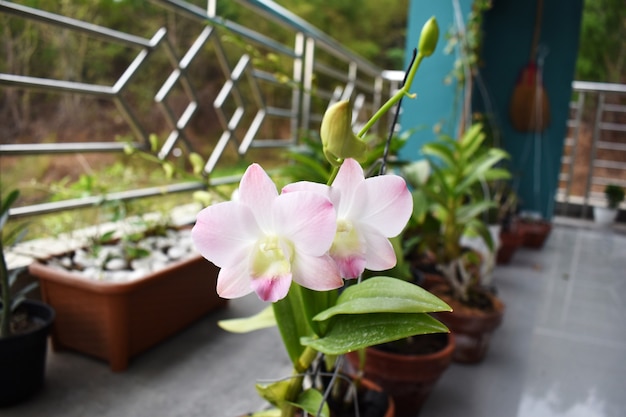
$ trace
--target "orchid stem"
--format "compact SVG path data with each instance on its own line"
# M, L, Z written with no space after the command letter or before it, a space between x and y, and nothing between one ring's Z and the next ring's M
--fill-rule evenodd
M417 95L409 93L412 82L424 56L422 53L417 53L415 60L410 68L404 85L373 115L359 132L357 135L361 139L373 125L398 102L405 96L413 98Z

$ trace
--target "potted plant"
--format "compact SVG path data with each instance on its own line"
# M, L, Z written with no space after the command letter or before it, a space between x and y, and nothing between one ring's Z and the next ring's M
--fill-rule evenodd
M113 222L112 229L92 237L86 247L33 262L29 267L29 272L39 280L43 300L55 308L57 317L52 330L52 345L55 350L70 349L108 361L112 371L122 371L126 369L131 358L178 332L211 311L225 306L228 301L219 297L214 290L218 269L192 249L189 228L171 229L161 223L131 222Z
M340 102L330 106L323 117L320 134L325 158L334 166L326 184L304 181L287 184L279 194L273 181L258 164L249 166L240 183L238 200L210 206L200 212L192 232L196 246L202 254L221 268L217 285L217 292L228 299L254 292L263 300L272 302L271 306L254 317L221 322L222 327L232 331L248 331L276 324L294 368L292 375L283 380L257 386L259 393L275 408L256 414L287 417L305 414L327 416L347 398L337 381L350 381L348 392L357 392L363 378L343 371L341 358L345 353L419 334L446 332L446 328L430 316L431 312L448 310L448 306L436 297L415 285L390 276L374 276L358 282L364 270L383 271L392 268L396 262L395 252L389 239L401 233L412 210L411 197L403 178L397 175L382 175L366 178L359 160L365 160L366 145L360 140L369 127L407 93L417 67L416 63L410 68L406 85L367 122L356 137L351 129L351 110L348 102ZM431 19L428 46L433 43Z
M609 184L605 186L604 192L607 202L607 207L594 206L594 218L596 222L602 225L607 225L615 221L619 210L619 206L625 197L625 192L623 188L615 184Z
M541 249L547 240L552 230L552 224L539 213L531 211L523 211L518 215L517 222L517 226L523 238L523 246L532 249Z
M347 358L354 369L362 370L365 377L375 382L391 395L394 401L397 417L407 417L417 415L429 397L437 382L451 363L455 345L453 333L436 333L430 334L416 335L387 343L367 347L364 351L348 353ZM393 242L396 243L397 266L386 272L405 280L413 285L417 284L399 245L401 237Z
M4 233L4 228L9 216L9 209L19 196L19 192L15 189L0 201L0 291L1 295L0 306L0 406L9 406L25 400L33 395L42 388L45 377L45 368L47 352L47 339L54 316L54 311L50 306L35 300L29 300L25 298L26 293L34 288L32 284L16 292L12 292L12 284L17 280L20 270L9 271L4 254L4 244L17 235Z
M496 221L500 226L499 241L499 246L497 249L496 260L497 264L509 264L517 250L523 243L523 236L516 220L517 203L518 199L517 194L502 182L496 182L495 187L494 199L498 205L493 211L497 214Z
M454 333L456 342L454 360L461 362L480 362L487 352L490 335L503 319L504 303L485 287L481 281L480 254L463 246L463 237L469 234L482 237L487 247L493 251L493 238L481 216L497 204L492 197L480 191L484 182L508 179L510 175L507 170L496 166L508 155L500 149L483 147L484 136L481 124L475 124L458 140L445 136L423 146L422 151L427 160L420 164L427 164L431 172L421 187L414 191L414 216L421 220L422 248L430 253L438 271L445 280L445 285L436 286L430 290L439 296L453 308L453 313L435 314Z

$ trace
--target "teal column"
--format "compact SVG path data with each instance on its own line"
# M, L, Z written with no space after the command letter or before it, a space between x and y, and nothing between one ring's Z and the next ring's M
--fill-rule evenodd
M416 99L403 99L400 123L403 131L409 131L413 132L408 143L401 151L400 156L408 160L419 159L422 145L433 140L439 131L454 136L459 118L456 93L456 84L445 84L445 79L452 69L456 58L454 53L445 54L444 49L447 42L445 38L446 33L453 27L455 19L455 9L451 0L410 0L407 35L405 68L409 65L413 49L418 46L419 35L424 24L430 17L435 16L438 22L440 30L440 36L437 48L433 55L423 60L413 83L411 91L417 93ZM464 22L471 9L472 0L458 0L460 17Z
M540 213L545 219L550 219L554 211L554 201L557 188L569 112L569 104L577 54L580 25L583 4L583 0L544 0L540 40L540 52L545 54L543 72L543 84L550 103L551 122L547 128L539 134L517 132L511 124L509 114L510 101L521 69L528 63L538 1L497 0L485 16L483 24L484 34L481 74L491 105L485 105L486 101L481 94L474 94L476 109L491 114L501 135L501 144L511 155L510 168L514 175L513 185L520 198L521 209Z

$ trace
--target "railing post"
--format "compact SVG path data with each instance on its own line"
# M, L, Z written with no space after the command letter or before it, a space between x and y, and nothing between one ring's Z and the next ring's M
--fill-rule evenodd
M585 96L585 92L582 90L579 94L576 106L577 111L575 119L575 125L573 137L572 149L570 157L570 163L568 171L568 177L565 196L564 214L567 215L569 208L569 202L573 180L575 163L577 155L577 149L579 141L580 126L582 119L582 114L584 110Z
M302 107L301 128L303 132L309 131L311 106L311 100L313 77L315 53L315 40L308 36L305 41L304 61L303 84Z
M301 31L295 34L294 45L294 49L295 57L293 61L293 72L292 76L294 84L298 87L292 89L292 100L290 122L290 127L292 139L295 143L299 143L298 139L300 130L299 128L301 119L304 112L303 107L304 87L303 83L304 71L304 59L306 51L306 37Z
M589 196L592 184L594 167L597 150L597 143L599 139L600 131L600 126L604 109L605 93L603 92L599 94L598 105L594 122L594 128L593 132L590 156L590 162L587 177L585 193L582 214L583 219L587 217L589 202Z

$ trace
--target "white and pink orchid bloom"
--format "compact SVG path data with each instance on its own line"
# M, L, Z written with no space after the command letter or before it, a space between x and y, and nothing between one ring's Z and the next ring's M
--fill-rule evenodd
M335 237L329 253L338 265L343 278L356 278L366 269L377 271L393 268L397 261L393 247L388 238L395 237L403 230L411 215L413 206L412 197L403 178L396 175L383 175L365 179L363 170L358 162L353 159L345 159L331 187L311 182L299 182L290 184L283 188L283 193L310 190L327 196L331 199L337 213L337 228Z
M200 254L220 268L217 285L217 293L224 298L238 298L255 291L261 300L274 302L285 297L289 290L292 280L305 287L315 290L331 290L344 285L334 261L327 255L336 231L335 211L329 199L322 195L305 191L279 195L275 185L259 164L253 164L248 167L240 183L238 200L225 202L210 206L199 212L196 223L192 230L192 239Z

